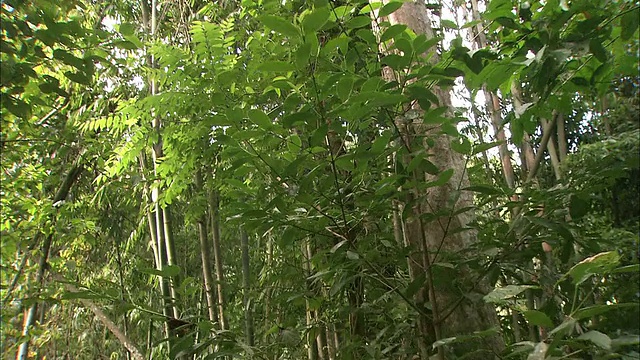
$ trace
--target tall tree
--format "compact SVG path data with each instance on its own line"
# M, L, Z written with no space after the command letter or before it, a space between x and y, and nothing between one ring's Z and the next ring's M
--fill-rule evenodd
M439 130L433 131L405 116L396 119L396 127L400 130L408 155L402 160L407 167L416 155L423 154L440 170L450 172L443 185L423 191L416 186L403 205L410 208L409 216L405 221L405 235L415 254L412 260L416 280L422 275L426 284L417 292L416 300L419 306L426 307L428 302L432 318L422 315L418 334L422 359L429 358L427 338L434 342L455 335L485 330L498 325L495 310L481 301L470 299L458 286L469 287L466 291L488 294L489 286L481 274L474 274L462 263L453 271L440 271L435 264L460 251L473 246L477 242L474 232L466 229L473 219L472 211L457 211L473 206L473 194L463 190L468 184L464 158L451 147L452 138ZM385 18L376 19L380 22L388 21L390 27L404 25L417 35L425 35L427 40L435 38L426 4L417 1L404 3L400 8ZM474 352L477 359L500 353L505 346L501 338L495 334L486 338L453 345L451 354L466 355ZM434 107L441 106L451 116L451 103L448 91L434 85L430 90L437 94L438 102ZM404 82L403 75L387 67L384 74L388 81ZM433 176L415 171L413 175L416 183L432 181ZM439 59L438 54L431 54L431 64L437 65ZM449 356L441 345L438 349L440 358ZM415 106L420 118L428 110ZM447 279L457 279L459 285L447 283ZM431 221L424 220L426 214L432 214ZM431 139L430 145L425 139Z

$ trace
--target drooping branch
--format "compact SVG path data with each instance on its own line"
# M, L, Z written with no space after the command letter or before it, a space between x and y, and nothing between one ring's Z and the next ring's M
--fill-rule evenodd
M144 357L142 353L131 339L129 339L125 333L93 302L88 299L84 299L80 298L79 301L86 307L91 310L101 323L107 327L112 333L129 352L134 360L144 360ZM65 288L71 292L78 292L79 290L73 285L69 283L58 274L54 274L54 280L65 283Z

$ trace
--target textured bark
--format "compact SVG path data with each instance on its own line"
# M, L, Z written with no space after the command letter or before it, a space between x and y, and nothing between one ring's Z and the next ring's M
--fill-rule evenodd
M473 205L473 193L459 190L468 185L464 158L450 148L451 138L426 129L423 124L399 118L396 122L406 145L417 147L409 151L419 151L418 145L425 148L431 156L430 160L440 169L454 169L454 174L445 186L431 188L426 194L415 189L404 205L413 204L412 216L405 220L405 238L413 248L410 267L412 272L425 275L427 285L418 291L415 300L419 306L429 301L432 314L432 320L422 314L419 320L418 338L427 338L432 341L474 332L497 326L497 317L493 308L481 301L471 301L467 295L471 293L487 293L490 287L464 267L458 267L457 271L444 271L430 265L436 262L447 261L447 257L472 246L476 241L475 231L463 230L474 218L470 211L455 213L456 209ZM424 2L413 1L404 3L401 8L385 19L391 24L405 24L417 34L425 34L429 39L434 37L428 12ZM441 346L440 358L456 355L465 355L470 359L484 359L502 350L504 346L501 336L492 336L479 340L454 345L445 352ZM439 99L439 106L452 107L448 91L433 86L433 91ZM399 75L386 68L382 74L389 82ZM432 181L434 176L415 173L417 181ZM423 340L418 340L422 359L428 358ZM430 137L434 143L432 147L425 143L414 145L423 137ZM432 221L427 223L422 217L431 214ZM439 57L435 54L430 59L436 63Z

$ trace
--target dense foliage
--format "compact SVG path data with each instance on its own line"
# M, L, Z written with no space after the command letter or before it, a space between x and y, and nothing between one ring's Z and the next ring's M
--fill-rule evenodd
M265 359L545 359L640 359L640 80L638 63L640 6L632 0L546 1L445 1L418 5L405 1L165 1L34 1L2 1L1 76L1 235L2 357L19 359L230 358ZM420 31L401 16L409 4L424 10Z

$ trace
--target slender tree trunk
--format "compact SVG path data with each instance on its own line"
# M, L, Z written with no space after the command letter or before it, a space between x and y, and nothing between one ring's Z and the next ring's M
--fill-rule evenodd
M303 256L303 267L305 278L309 278L311 275L311 269L310 260L312 256L310 242L309 238L302 243L301 248ZM318 353L319 351L316 340L312 335L311 331L308 331L306 336L308 360L318 360ZM315 326L314 312L311 308L309 298L305 297L305 315L307 329L309 330ZM306 286L308 292L311 290L309 281L307 280Z
M566 137L565 126L565 122L563 114L559 112L557 120L557 137L558 145L559 159L560 163L564 162L568 154L568 146Z
M163 230L167 260L167 265L172 266L177 266L175 246L173 238L170 212L168 206L162 209L163 225ZM173 318L178 319L180 318L179 310L177 305L179 301L178 294L176 289L180 287L180 278L178 274L176 276L169 278L169 282L171 298L171 309L173 314Z
M155 218L154 220L155 230L155 239L157 248L156 263L158 270L162 270L167 265L176 265L175 246L173 240L170 220L171 218L169 210L166 205L163 209L159 202L160 194L160 190L159 186L155 186L152 190L151 194L154 205ZM168 332L172 332L171 319L179 319L179 313L177 305L177 294L176 287L178 286L179 278L168 278L160 277L160 287L164 303L163 312L166 318L165 328ZM157 0L151 0L150 4L145 0L141 0L142 18L145 23L143 24L151 40L155 39L158 19L157 9L158 7ZM158 141L151 147L154 174L157 176L157 168L158 162L163 156L163 145L161 132L162 124L160 117L156 115L152 121L152 128L158 133ZM157 95L158 87L156 80L152 78L150 81L150 96ZM154 56L149 56L147 61L148 65L152 68L156 66Z
M327 355L329 360L334 360L336 359L336 355L337 349L336 347L337 339L335 335L335 332L332 327L332 324L327 324L325 328L326 334Z
M224 276L221 249L221 241L219 215L219 196L217 191L212 191L209 200L209 208L211 219L211 229L213 241L214 259L216 277L218 301L217 300L218 310L218 322L219 320L221 330L226 330L227 326L224 309L226 305L225 303L223 290L224 284Z
M202 214L198 219L197 222L200 244L201 257L205 294L206 301L209 320L212 322L216 322L216 311L215 313L216 301L214 291L214 283L211 266L210 243L207 236L206 221L206 213L204 210ZM202 174L198 171L195 178L196 188L198 193L203 193Z
M496 136L496 140L502 142L499 146L499 153L502 167L502 171L507 185L510 189L515 189L515 177L512 163L504 128L502 125L503 120L501 115L500 100L498 96L493 92L488 92L485 87L484 91L487 98L487 107L491 113L492 125Z
M473 214L466 212L457 212L454 208L463 208L473 205L473 194L459 190L468 184L464 159L450 148L450 137L428 132L418 124L402 119L398 125L398 129L406 129L402 135L405 139L405 144L415 144L417 137L430 136L436 143L431 147L426 147L431 155L430 160L441 169L454 169L454 174L448 183L440 187L432 188L426 195L415 189L413 199L427 199L419 202L413 207L413 218L407 219L405 235L415 250L419 250L420 254L410 259L418 264L414 270L425 274L427 286L421 289L422 297L428 298L433 320L425 319L429 324L420 326L417 336L433 340L439 340L445 337L460 335L497 326L497 319L494 308L482 302L473 302L465 298L464 294L445 279L449 276L456 276L475 284L473 291L488 292L489 288L485 281L476 279L468 269L460 268L456 274L441 272L434 273L435 268L430 265L443 259L436 258L468 248L476 241L476 234L470 231L461 231L473 220ZM386 18L390 25L405 24L418 35L423 34L429 39L434 38L426 5L419 1L405 2L401 8ZM452 354L465 355L470 359L486 359L488 354L500 353L504 346L503 340L498 336L491 336L479 341L471 341L452 346ZM439 98L441 106L451 107L449 93L434 86L433 91ZM450 215L437 218L427 226L421 219L422 215L428 213L434 214L448 211ZM388 82L394 80L396 75L387 69L383 73ZM424 174L416 174L416 180L434 180ZM428 355L421 344L421 357L427 359ZM439 347L439 357L444 360L445 354L443 348ZM458 196L457 202L451 205L451 199L454 195ZM436 53L431 58L435 63L439 60ZM430 335L429 325L434 331Z
M270 286L265 289L264 304L264 328L269 329L272 323L271 316L271 294L272 290ZM273 239L271 233L267 233L267 244L266 263L265 265L266 269L271 270L273 265ZM268 340L266 334L263 340L266 342Z
M320 320L320 311L315 309L314 314L316 321L317 334L316 335L316 340L318 352L318 360L325 360L326 336L325 328Z
M241 226L240 230L241 246L242 257L243 303L245 318L245 336L247 344L250 346L254 346L254 329L252 313L251 296L250 260L249 257L249 240L246 232Z
M126 291L124 281L124 273L122 263L122 256L120 246L121 245L114 240L114 244L116 248L116 257L118 269L118 276L120 291L120 300L124 303L127 301L125 295ZM128 327L129 321L127 312L124 312L123 317L123 332L125 336L128 336ZM132 356L131 351L127 350L126 357L127 360L130 360Z
M547 145L548 151L550 158L554 174L557 181L560 181L562 177L560 166L560 162L558 152L555 144L554 137L554 133L556 129L555 127L550 127L549 122L545 119L541 119L541 122L543 129L549 127L550 131L549 138Z

